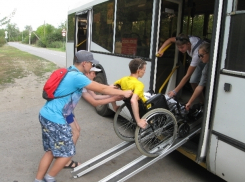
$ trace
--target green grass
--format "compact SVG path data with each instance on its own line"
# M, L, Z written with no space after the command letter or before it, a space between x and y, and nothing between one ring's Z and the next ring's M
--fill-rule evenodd
M7 45L3 45L5 46L0 47L0 85L6 84L9 83L14 83L15 79L22 78L27 76L32 73L38 77L38 79L43 79L45 74L45 73L50 72L58 68L55 64L42 58L38 57L22 51L13 47Z
M61 48L47 48L47 49L56 51L65 52L66 52L65 48L63 47Z

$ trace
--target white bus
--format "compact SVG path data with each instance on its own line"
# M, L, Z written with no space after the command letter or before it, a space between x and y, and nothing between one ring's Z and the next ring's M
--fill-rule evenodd
M208 73L208 84L206 85L204 110L200 134L188 142L191 149L187 146L176 149L208 170L227 181L245 181L245 174L243 168L245 161L245 98L243 94L245 89L245 0L239 0L118 0L94 0L68 11L67 38L66 46L67 54L67 67L73 64L74 54L80 50L87 50L92 52L95 58L101 62L98 66L102 71L97 75L96 80L105 84L111 84L120 78L129 74L128 63L134 58L139 57L147 61L146 73L141 80L144 84L146 91L150 89L156 92L167 93L177 85L185 73L190 63L189 58L177 51L175 45L170 46L161 58L156 57L156 52L165 40L182 32L186 34L207 38L211 40L210 64ZM178 97L185 103L192 93L188 82ZM105 116L111 112L110 106L105 105L97 108L99 114ZM164 87L162 86L177 64L178 68L171 76Z

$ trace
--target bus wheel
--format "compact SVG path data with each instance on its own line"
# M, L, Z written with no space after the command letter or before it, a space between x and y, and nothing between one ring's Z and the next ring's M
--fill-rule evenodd
M96 106L95 108L97 113L102 116L110 116L115 113L110 109L109 108L109 104L105 104L105 105ZM94 81L95 81L102 84L106 84L106 79L104 75L102 74L104 73L98 73L95 78ZM101 93L97 93L95 94L99 94Z

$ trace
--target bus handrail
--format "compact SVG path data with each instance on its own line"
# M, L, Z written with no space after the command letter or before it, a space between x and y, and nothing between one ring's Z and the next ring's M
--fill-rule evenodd
M77 45L75 46L78 47L86 41L86 39Z
M180 67L177 65L176 65L171 72L167 78L162 85L159 90L159 92L160 94L162 90L169 80L174 72L175 72L176 69Z
M173 44L172 43L168 44L164 49L162 49L160 53L162 54ZM156 57L159 57L160 56L158 52L156 55Z

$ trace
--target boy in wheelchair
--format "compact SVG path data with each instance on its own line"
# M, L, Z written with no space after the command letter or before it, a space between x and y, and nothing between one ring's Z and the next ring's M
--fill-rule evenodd
M141 119L142 115L140 113L139 105L139 101L141 101L145 103L147 99L144 96L144 84L140 81L137 79L143 77L144 74L146 69L146 61L143 60L139 58L134 58L136 59L131 60L129 64L129 68L131 73L130 76L126 76L116 81L114 84L116 87L120 87L123 90L132 90L133 94L131 98L129 99L125 99L124 102L128 105L126 106L131 107L132 115L134 118L138 126L144 129L147 125L147 123L145 119Z

